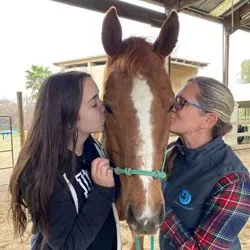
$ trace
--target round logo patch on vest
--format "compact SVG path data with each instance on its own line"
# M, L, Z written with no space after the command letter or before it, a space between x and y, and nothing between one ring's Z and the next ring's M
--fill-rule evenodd
M190 203L192 199L192 197L189 191L185 189L182 189L179 194L178 199L179 197L179 202L184 205L186 205L190 204Z

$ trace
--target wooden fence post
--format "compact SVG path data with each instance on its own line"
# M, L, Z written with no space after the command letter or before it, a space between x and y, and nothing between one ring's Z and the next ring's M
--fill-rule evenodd
M19 124L20 140L20 146L22 147L23 144L25 139L24 126L24 122L23 107L22 96L22 92L17 92L17 100L18 108L19 120Z

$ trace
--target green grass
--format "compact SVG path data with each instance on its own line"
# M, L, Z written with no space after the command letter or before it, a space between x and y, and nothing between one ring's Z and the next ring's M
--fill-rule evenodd
M11 167L12 165L12 153L10 152L0 152L0 169L2 168ZM11 137L9 134L4 140L1 135L0 140L0 151L6 150L10 150L11 148ZM18 136L13 136L13 145L14 157L14 161L16 161L20 150L20 137Z

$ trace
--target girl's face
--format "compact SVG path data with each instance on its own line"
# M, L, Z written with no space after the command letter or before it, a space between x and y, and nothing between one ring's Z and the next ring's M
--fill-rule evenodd
M92 78L89 77L84 80L83 95L78 117L76 124L78 131L78 136L88 137L91 133L99 132L103 131L104 127L105 118L104 115L104 111L105 109L103 103L99 98L99 91L96 84L92 79Z

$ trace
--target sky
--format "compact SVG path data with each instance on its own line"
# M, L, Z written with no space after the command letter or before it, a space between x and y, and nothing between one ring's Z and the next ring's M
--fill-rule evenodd
M101 42L101 30L104 14L47 0L0 0L0 68L1 72L0 89L0 99L5 98L15 100L17 91L21 91L25 92L25 70L29 69L32 64L45 66L50 68L54 72L60 70L52 64L60 61L78 59L86 57L105 54ZM198 74L203 75L210 76L222 81L222 40L223 34L221 25L198 18L193 17L184 14L180 14L180 31L177 45L172 56L190 60L194 60L209 63L208 67L199 70ZM237 31L230 36L230 45L229 84L232 85L236 84L240 69L240 65L243 60L250 59L250 32ZM148 25L126 19L120 18L123 31L123 38L131 36L143 36L149 39L153 40L158 36L159 30Z

